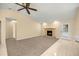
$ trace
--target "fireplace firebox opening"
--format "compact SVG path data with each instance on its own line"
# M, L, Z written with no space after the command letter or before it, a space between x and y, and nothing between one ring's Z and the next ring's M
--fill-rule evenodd
M47 31L47 36L52 36L52 31Z

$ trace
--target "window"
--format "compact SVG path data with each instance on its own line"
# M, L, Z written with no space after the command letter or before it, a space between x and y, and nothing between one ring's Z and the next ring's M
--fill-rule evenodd
M68 24L63 24L63 32L66 32L67 34L68 30Z

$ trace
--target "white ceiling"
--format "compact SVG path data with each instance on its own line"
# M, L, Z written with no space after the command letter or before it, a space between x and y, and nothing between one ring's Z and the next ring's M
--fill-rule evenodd
M74 16L76 12L76 10L79 6L79 4L77 3L31 3L31 7L35 8L39 11L31 11L31 15L30 16L34 18L36 20L40 22L50 22L54 20L63 19L67 20L72 19L73 19ZM11 10L15 10L16 12L20 7L21 9L21 7L15 4L9 3L5 4L1 3L0 5L0 9L10 9L11 7ZM19 12L27 16L28 15L26 11L24 10L20 11Z

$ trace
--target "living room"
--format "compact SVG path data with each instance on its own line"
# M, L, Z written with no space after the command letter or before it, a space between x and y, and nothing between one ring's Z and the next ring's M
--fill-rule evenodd
M78 48L79 50L78 42L75 42L79 40L79 28L78 24L79 20L79 4L77 3L48 3L30 3L30 8L28 9L28 6L25 10L25 6L23 9L22 7L20 3L16 4L17 3L4 3L0 4L1 9L0 10L1 29L1 51L2 51L0 55L17 56L32 56L49 55L53 55L50 53L44 51L48 51L48 49L48 48L52 47L50 46L56 45L58 48L58 45L60 44L56 43L60 41L62 45L65 45L62 42L64 41L60 39L64 39L68 41L69 42L71 42L71 44L67 43L70 45L68 46L69 50L65 51L67 52L61 53L60 52L57 54L57 53L54 55L75 55L79 55ZM70 48L69 47L71 47L75 50L76 51L71 54L70 53L74 50L70 51L71 48ZM24 6L28 4L27 3L23 3L25 4L21 4ZM75 49L75 47L70 46L72 45L76 46L77 49ZM31 10L29 10L31 8L35 8ZM29 11L28 13L27 8ZM52 48L55 49L56 51L56 48ZM65 50L65 48L63 48L64 50ZM21 7L22 9L20 9ZM50 49L49 50L52 51ZM17 50L17 54L16 52ZM53 51L52 53L54 53ZM36 11L33 11L34 10ZM65 54L66 53L68 54Z

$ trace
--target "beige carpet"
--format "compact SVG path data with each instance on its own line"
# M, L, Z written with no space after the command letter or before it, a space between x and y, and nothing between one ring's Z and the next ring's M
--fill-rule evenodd
M38 36L40 37L36 37L22 40L21 40L7 39L7 51L9 56L39 56L48 49L51 45L55 43L58 39L52 37L48 37L42 36L44 37Z

